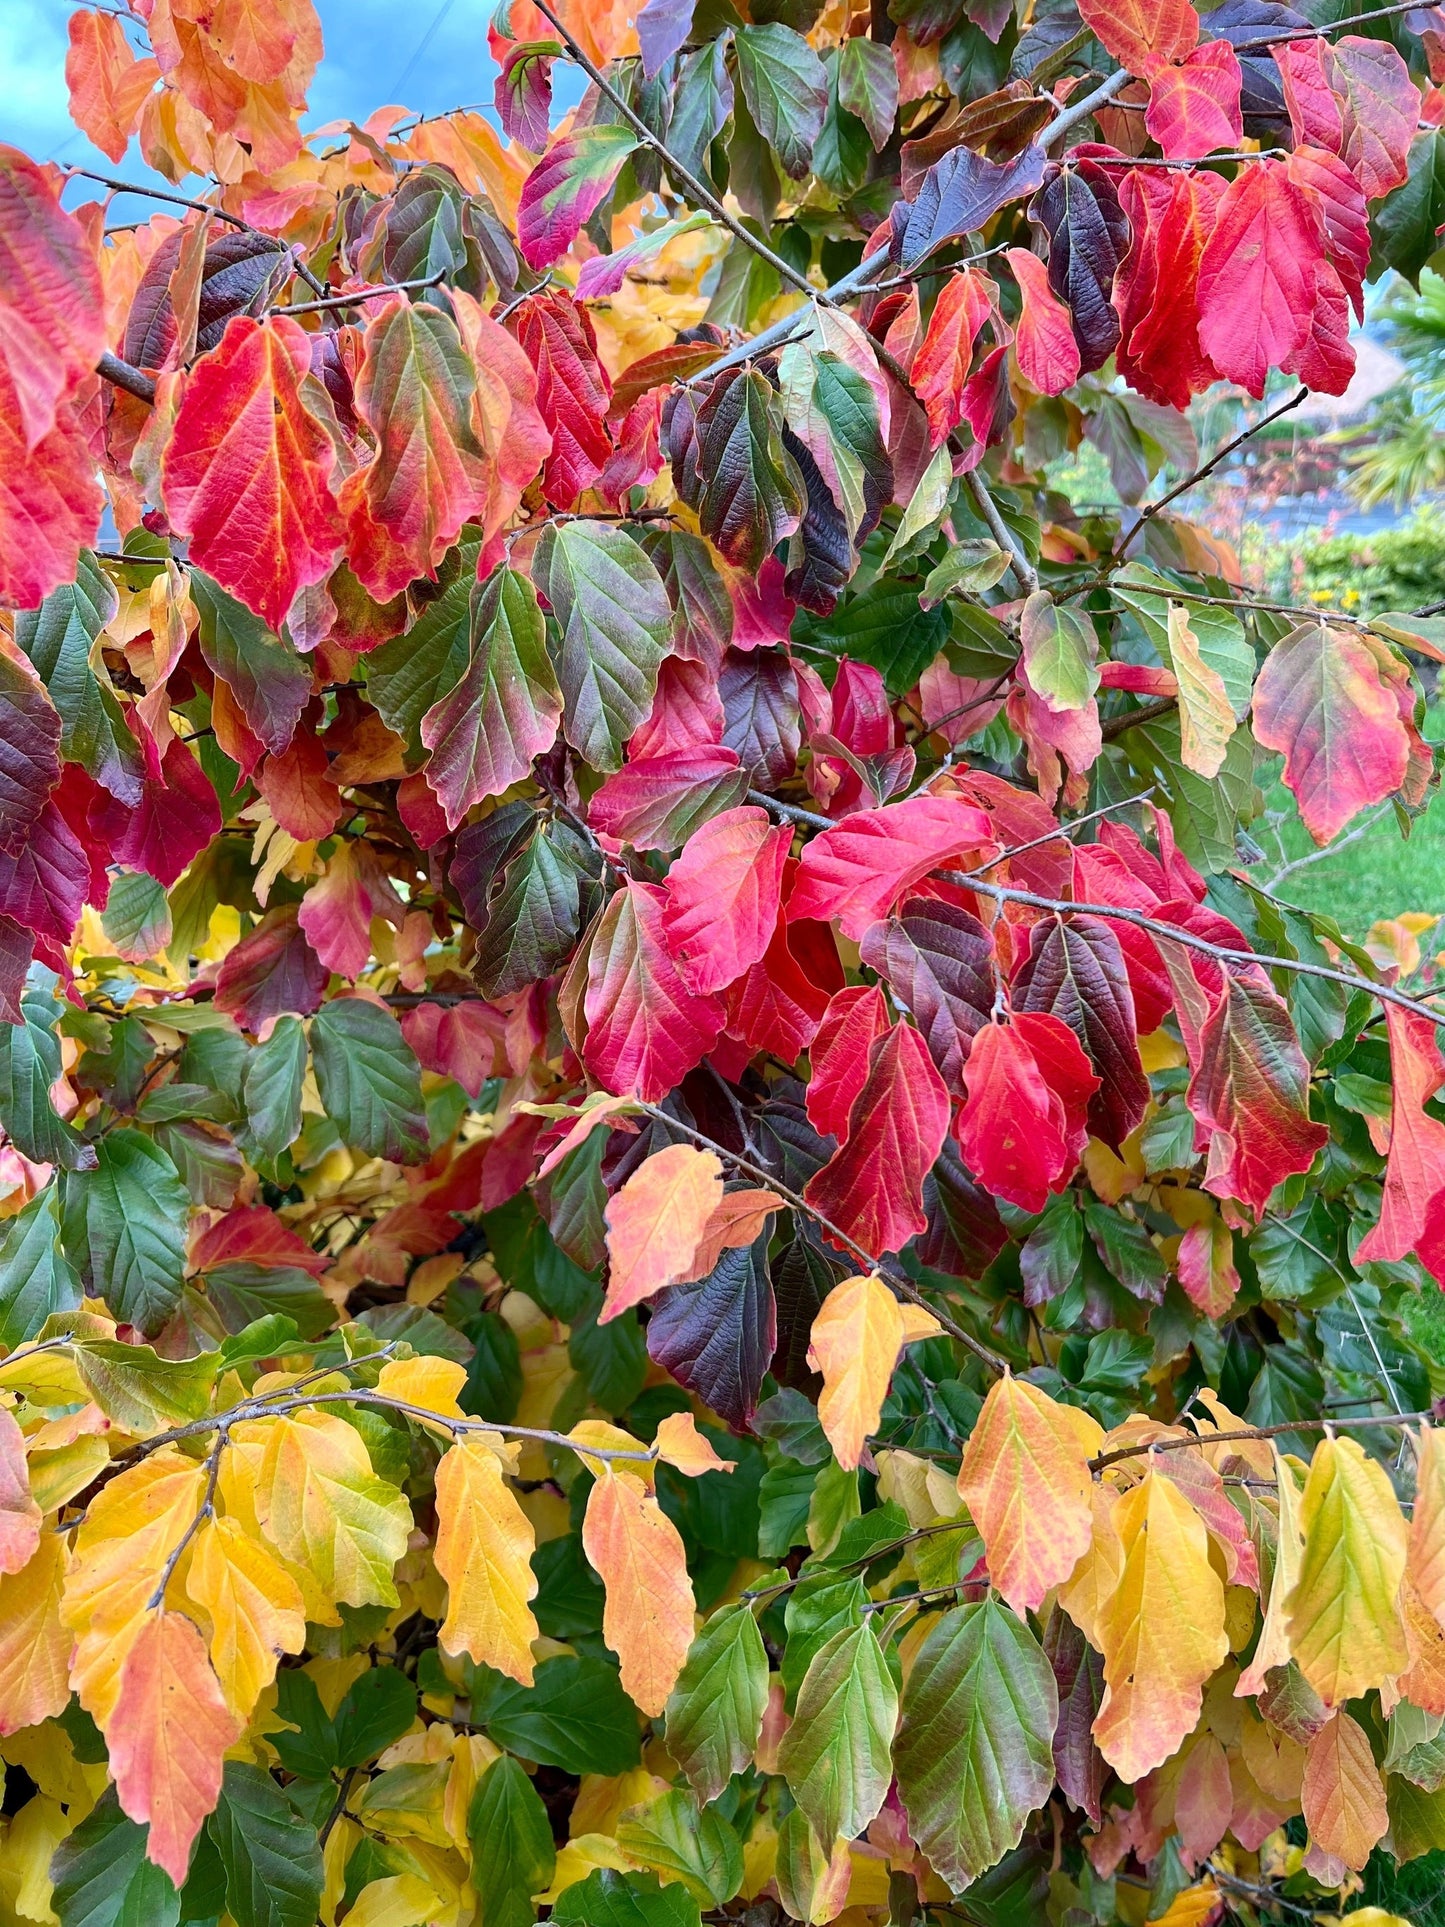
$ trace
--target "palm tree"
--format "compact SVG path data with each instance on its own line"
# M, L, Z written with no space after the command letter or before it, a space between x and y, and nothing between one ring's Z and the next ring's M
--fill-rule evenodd
M1390 301L1379 313L1388 330L1388 344L1405 363L1407 374L1384 401L1375 419L1367 427L1344 431L1336 439L1344 441L1370 436L1370 444L1350 458L1350 490L1366 508L1390 499L1399 508L1421 493L1445 487L1445 279L1426 268L1421 272L1419 292L1409 291Z

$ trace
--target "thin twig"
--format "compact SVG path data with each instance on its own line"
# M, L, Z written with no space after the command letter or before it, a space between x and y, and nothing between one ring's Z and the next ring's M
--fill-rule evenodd
M436 286L443 280L446 270L439 269L427 277L391 283L386 283L349 291L341 291L311 302L292 304L271 310L274 314L293 315L323 312L354 305L388 294L426 290Z
M1288 400L1250 425L1219 448L1214 455L1156 501L1146 505L1117 552L1121 562L1132 542L1148 522L1169 504L1211 474L1220 463L1257 433L1303 404L1310 394L1309 387L1302 385Z
M934 1315L945 1331L999 1375L1009 1370L1007 1361L964 1329L921 1294L911 1279L887 1266L804 1198L761 1166L671 1116L659 1106L639 1101L637 1109L731 1164L738 1171L779 1195L792 1209L811 1219L829 1238L869 1270L884 1280L897 1295Z
M1010 555L1012 571L1026 596L1035 593L1039 585L1037 573L1029 562L1021 544L1004 521L977 468L968 472L966 480L978 511L1000 548Z
M1365 1430L1381 1427L1407 1427L1413 1424L1431 1422L1433 1415L1429 1410L1385 1415L1372 1415L1355 1418L1339 1417L1301 1418L1272 1425L1160 1439L1119 1447L1098 1455L1089 1461L1091 1471L1098 1472L1124 1460L1152 1453L1204 1448L1229 1443L1266 1440L1303 1431Z
M294 271L320 297L328 291L294 251L271 235L213 203L145 185L127 181L82 167L73 166L64 169L68 175L90 180L118 192L131 194L205 213L239 231L258 236L276 249L278 254L291 253Z
M1126 712L1103 720L1100 727L1102 740L1106 742L1112 741L1135 727L1149 722L1170 713L1178 704L1178 696L1170 695L1154 699Z

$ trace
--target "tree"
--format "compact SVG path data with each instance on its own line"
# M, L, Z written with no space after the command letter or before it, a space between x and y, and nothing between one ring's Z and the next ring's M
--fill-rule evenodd
M62 201L65 169L0 156L0 994L0 1752L13 1774L0 1871L5 1917L303 1927L318 1920L692 1924L727 1918L1191 1923L1338 1908L1362 1869L1445 1845L1445 1450L1432 1423L1445 1331L1445 1014L1334 928L1259 889L1242 854L1271 756L1319 843L1387 800L1406 831L1436 778L1419 669L1443 659L1428 616L1353 620L1252 601L1181 498L1204 473L1183 409L1217 381L1281 411L1348 382L1364 281L1435 249L1441 37L1433 10L1097 0L1015 11L1003 0L893 0L888 8L511 0L492 24L502 138L476 109L299 135L321 35L309 1L77 12L67 69L75 120L105 152L209 183L135 225ZM1046 471L1088 435L1136 508L1121 519L1061 499ZM582 105L552 129L556 61L586 75Z

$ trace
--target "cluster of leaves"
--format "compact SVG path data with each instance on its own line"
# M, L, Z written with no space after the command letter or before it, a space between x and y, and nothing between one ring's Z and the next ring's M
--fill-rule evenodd
M1428 613L1326 618L1241 596L1228 549L1159 500L1125 524L1051 492L1046 468L1090 437L1128 503L1198 458L1183 408L1220 379L1259 399L1275 371L1338 394L1367 277L1421 269L1445 212L1439 10L1171 0L898 0L863 11L805 0L511 0L492 24L501 137L477 111L298 133L320 37L310 0L157 0L75 14L67 70L75 119L104 151L214 185L136 227L62 205L63 173L0 147L0 686L0 1918L77 1927L159 1923L681 1927L712 1920L1203 1925L1222 1912L1336 1911L1372 1855L1445 1848L1445 1316L1445 1020L1339 935L1251 882L1248 831L1273 756L1318 843L1388 801L1406 832L1436 781L1417 660L1445 660ZM554 132L550 76L562 58L590 85Z

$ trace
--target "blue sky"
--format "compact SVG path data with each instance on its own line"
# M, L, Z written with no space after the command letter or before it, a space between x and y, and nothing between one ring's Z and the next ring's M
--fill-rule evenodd
M486 47L491 0L317 0L327 51L312 88L308 126L338 119L363 119L375 107L394 100L427 114L457 105L490 102L495 69ZM0 0L0 74L5 75L0 137L41 159L91 166L137 180L149 178L134 141L124 163L117 166L94 150L69 120L63 71L71 6L64 0Z

